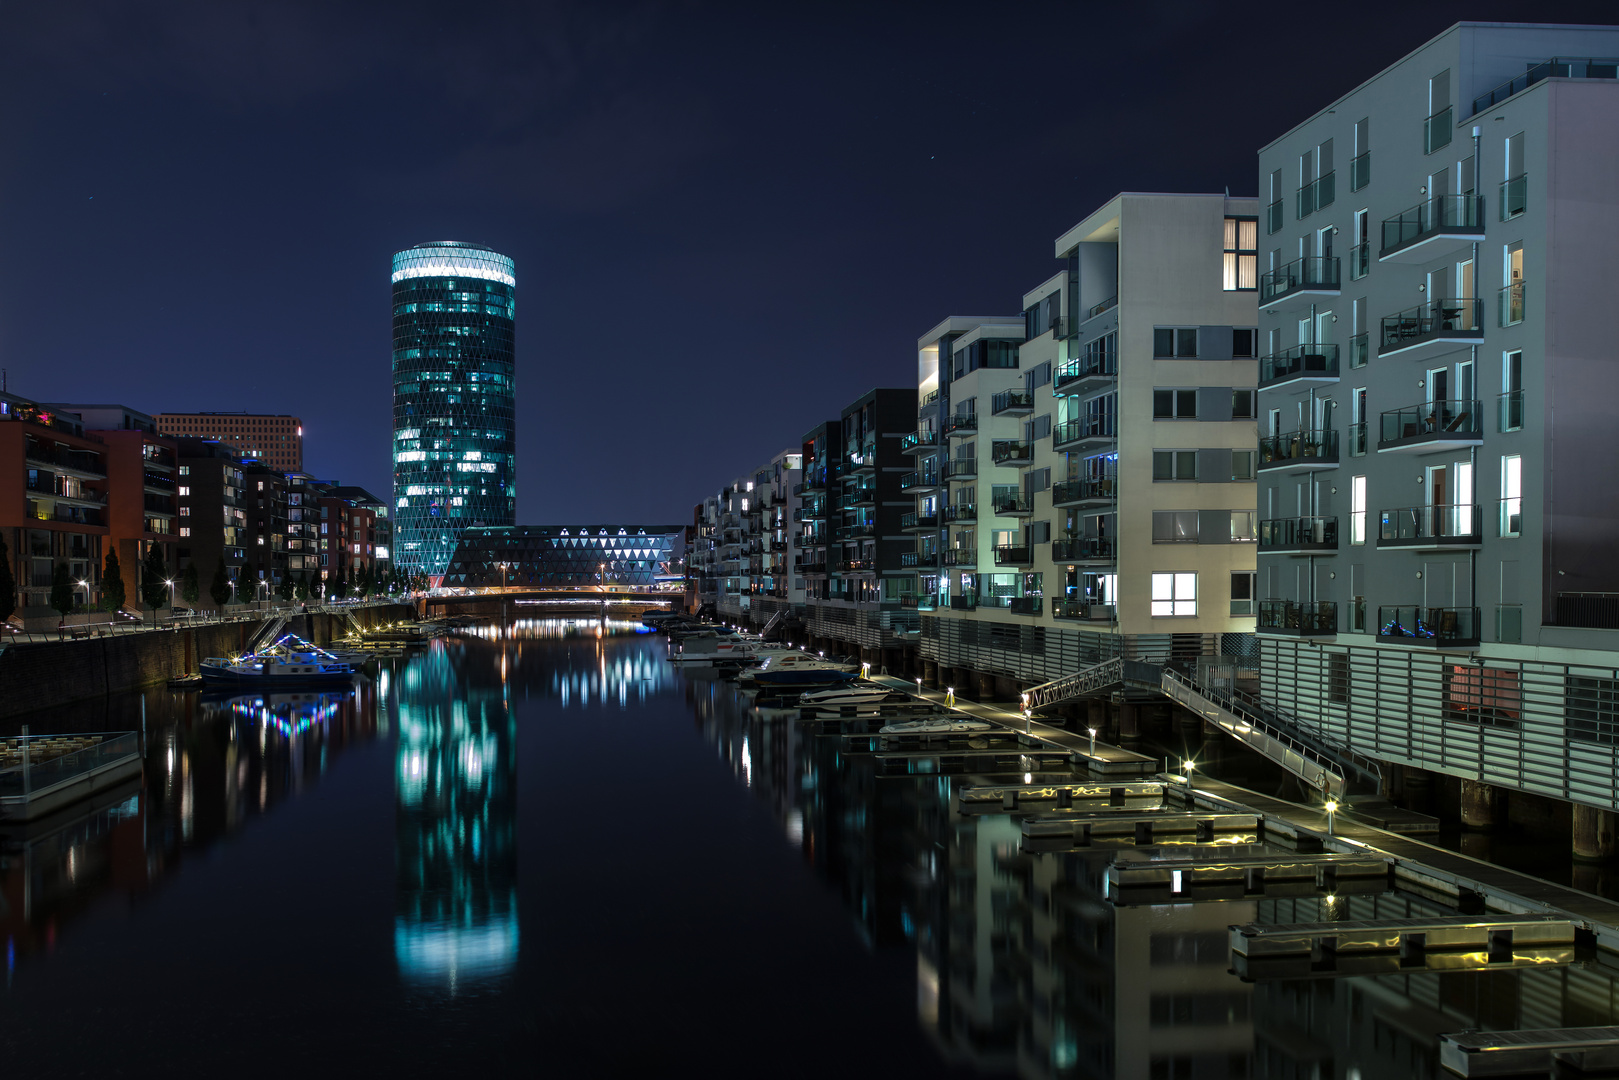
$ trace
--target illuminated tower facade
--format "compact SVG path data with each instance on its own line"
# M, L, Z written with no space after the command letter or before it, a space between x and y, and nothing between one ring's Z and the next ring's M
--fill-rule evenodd
M515 523L514 339L515 283L513 260L481 245L440 240L395 253L392 268L393 329L395 560L402 569L441 578L462 530L469 526L509 526Z

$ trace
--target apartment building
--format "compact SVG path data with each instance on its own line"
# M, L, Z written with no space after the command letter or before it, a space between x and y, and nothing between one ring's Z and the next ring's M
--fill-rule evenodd
M300 418L284 414L257 414L242 412L199 412L195 413L162 413L157 416L157 431L166 436L217 440L228 446L239 459L254 459L282 471L297 471L303 469L303 432Z
M268 599L288 576L288 477L284 472L248 461L244 466L244 504L246 527L243 546L246 577L259 592L255 599Z
M1055 240L1054 252L1064 269L1025 294L1023 317L946 321L919 339L924 401L935 387L953 485L938 502L918 499L918 529L934 515L954 515L954 527L932 535L942 564L937 579L923 572L922 656L946 680L1003 696L1118 654L1194 657L1236 647L1254 627L1256 378L1257 200L1227 196L1123 193ZM960 520L970 500L978 506L971 531ZM925 563L930 538L924 531L916 557Z
M1259 626L1266 698L1361 751L1394 764L1393 784L1432 785L1427 769L1459 779L1464 822L1488 825L1500 811L1498 786L1574 802L1576 850L1596 808L1619 808L1619 564L1613 557L1619 474L1612 466L1612 290L1619 273L1619 60L1619 38L1619 28L1460 23L1436 37L1260 150L1260 182L1268 204L1263 219L1259 473Z
M208 591L217 567L223 562L227 578L233 582L241 578L246 560L249 503L242 462L219 441L180 437L177 441L177 491L178 531L176 547L177 573L194 565L201 591L200 604L213 605Z

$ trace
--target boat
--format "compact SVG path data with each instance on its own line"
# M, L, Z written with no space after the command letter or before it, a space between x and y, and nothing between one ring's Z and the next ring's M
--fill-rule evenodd
M934 734L948 734L981 732L990 730L995 726L988 722L951 716L935 716L883 726L878 733L888 735Z
M365 631L363 637L366 642L420 643L426 640L429 635L428 628L418 623L400 623L391 627L374 629Z
M675 651L668 658L671 663L707 665L736 665L758 663L757 653L752 643L741 640L705 635L686 639L678 644Z
M852 681L857 677L852 673L833 667L799 665L775 670L751 670L743 673L739 680L743 687L778 693L786 689L807 689L842 685Z
M356 670L353 665L339 659L323 649L289 633L264 650L233 659L216 657L204 660L199 666L202 679L208 686L277 687L283 686L346 685L351 683Z
M201 688L205 683L200 674L193 673L171 677L167 681L168 689L184 690Z
M831 707L873 703L885 700L896 692L888 687L860 680L804 692L799 696L799 705L806 706Z
M770 656L758 669L742 672L738 680L743 690L759 685L791 685L795 681L790 675L802 672L819 672L845 676L841 679L829 678L807 679L805 685L824 685L849 681L854 678L856 669L844 663L826 659L801 651L794 651Z

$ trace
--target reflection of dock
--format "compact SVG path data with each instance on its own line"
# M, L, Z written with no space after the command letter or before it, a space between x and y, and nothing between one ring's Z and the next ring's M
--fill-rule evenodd
M1610 1074L1619 1067L1619 1026L1503 1032L1471 1032L1441 1035L1440 1063L1453 1073L1465 1077L1481 1077Z
M1342 892L1382 892L1388 890L1393 861L1384 856L1331 854L1280 854L1237 858L1174 858L1142 860L1115 860L1107 869L1105 879L1109 898L1119 903L1148 904L1209 899L1336 894Z
M1494 969L1573 962L1580 929L1567 917L1504 915L1334 921L1296 924L1244 924L1230 928L1234 970L1243 978L1283 978L1324 974L1358 975L1409 970Z
M1215 843L1258 842L1260 825L1258 815L1234 813L1170 813L1142 814L1126 812L1102 812L1025 819L1022 824L1025 849L1047 851L1090 846L1098 840L1146 846L1172 839L1180 843L1210 844Z
M51 736L23 736L8 740L0 771L0 821L27 821L36 819L122 783L141 772L140 735L135 732Z
M1041 813L1056 810L1095 810L1104 808L1138 810L1159 810L1164 806L1165 785L1156 781L1135 782L1006 785L964 787L956 793L957 809L960 814L1004 813Z

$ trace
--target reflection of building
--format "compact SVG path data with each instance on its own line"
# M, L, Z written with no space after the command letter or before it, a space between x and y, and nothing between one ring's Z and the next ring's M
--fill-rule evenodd
M516 868L515 724L500 689L478 684L453 662L467 652L439 646L402 671L396 683L399 692L396 770L396 830L397 898L394 947L401 975L407 982L454 992L470 983L503 975L515 966L518 948Z
M444 587L470 587L511 586L547 588L653 588L673 576L673 565L683 557L685 527L674 525L592 525L588 526L517 526L467 529L462 535L443 579Z
M509 526L515 522L514 330L515 284L513 260L480 245L437 241L398 252L393 257L394 496L397 513L396 563L408 571L442 576L461 530L469 526Z

